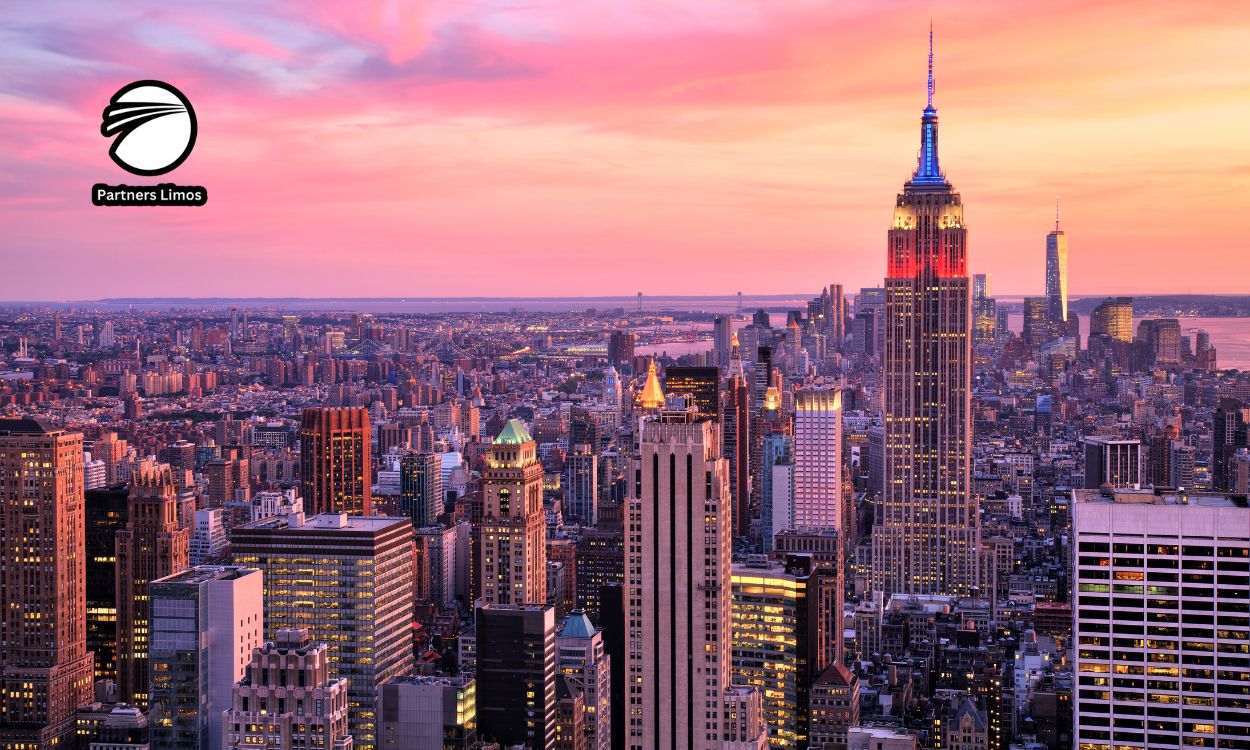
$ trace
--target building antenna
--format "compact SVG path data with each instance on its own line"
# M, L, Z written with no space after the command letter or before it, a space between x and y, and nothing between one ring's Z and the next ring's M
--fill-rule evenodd
M933 24L931 18L929 34L928 76L928 100L927 105L929 109L933 107L934 84L933 67Z
M1055 205L1055 230L1058 231L1060 230L1060 198L1059 194L1056 194Z

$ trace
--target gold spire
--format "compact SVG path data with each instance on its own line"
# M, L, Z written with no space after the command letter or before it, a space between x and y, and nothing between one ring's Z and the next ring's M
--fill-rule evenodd
M640 406L644 409L659 409L664 407L666 399L658 378L654 358L650 363L645 383L639 398Z

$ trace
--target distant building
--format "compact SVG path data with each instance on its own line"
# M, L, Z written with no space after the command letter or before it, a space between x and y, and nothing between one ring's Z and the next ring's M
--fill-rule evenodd
M346 678L331 678L327 645L312 641L304 628L279 629L275 640L253 648L243 676L233 689L231 703L224 713L224 750L250 750L254 748L300 748L304 750L352 750L352 739L348 731L348 687Z
M1131 488L1140 487L1143 482L1143 472L1142 447L1139 439L1122 439L1094 436L1088 436L1084 439L1085 447L1085 488L1094 489L1107 485L1117 488Z
M216 561L229 553L229 542L223 518L224 512L220 507L195 511L195 526L190 541L189 554L190 564L194 566Z
M1066 322L1068 318L1068 241L1064 232L1060 229L1058 216L1056 211L1055 229L1046 236L1046 271L1045 284L1048 318L1056 322Z
M1125 297L1108 298L1098 305L1091 314L1090 321L1090 336L1099 335L1105 335L1114 341L1125 342L1132 342L1134 338L1132 321L1133 315L1133 298Z
M222 715L231 705L235 684L242 678L252 650L261 646L263 623L262 572L235 566L199 566L150 582L149 591L151 606L151 640L149 660L149 683L152 750L210 750L223 747Z
M429 452L421 453L414 452L403 455L400 461L400 512L412 519L414 528L430 527L439 523L439 518L444 512L444 492L443 487L441 454Z

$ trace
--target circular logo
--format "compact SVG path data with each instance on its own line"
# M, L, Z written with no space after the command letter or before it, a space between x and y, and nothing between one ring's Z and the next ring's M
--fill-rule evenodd
M108 153L117 165L136 175L151 176L164 174L179 166L189 155L195 143L197 132L196 116L188 99L175 87L161 81L145 80L128 84L115 93L103 113L103 120L100 130L104 137L116 137Z

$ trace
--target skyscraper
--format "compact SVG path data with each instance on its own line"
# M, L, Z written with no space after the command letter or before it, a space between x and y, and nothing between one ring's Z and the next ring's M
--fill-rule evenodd
M790 523L786 528L842 529L842 407L840 390L803 390L795 392L793 499Z
M5 580L0 585L0 720L0 748L7 750L45 750L72 745L76 708L90 700L93 665L92 654L86 650L86 617L83 458L82 435L52 428L34 419L0 419L0 566Z
M1066 322L1068 318L1068 241L1059 224L1058 203L1056 203L1055 229L1046 236L1046 266L1045 287L1048 317L1055 322Z
M601 631L596 629L584 612L577 610L567 617L556 638L558 671L573 690L582 694L585 717L584 726L587 750L610 750L612 745L611 730L611 667Z
M668 395L679 394L688 397L688 406L693 406L699 413L718 419L720 415L720 376L718 367L671 366L666 368L663 388Z
M107 679L117 681L117 646L116 533L127 523L128 491L124 484L86 491L85 495L86 537L86 598L87 648L94 653L94 676L96 680Z
M938 114L933 104L932 31L930 37L928 104L922 116L921 143L917 168L898 196L888 240L884 364L885 488L873 537L872 588L888 592L955 595L969 592L976 585L979 521L975 502L970 493L971 410L970 281L967 271L967 236L961 199L938 166Z
M149 589L151 605L150 688L151 750L199 750L222 747L222 712L231 707L234 685L243 677L251 650L261 645L263 622L262 576L259 570L230 566L199 566L151 582Z
M523 605L487 604L477 610L477 709L479 731L483 739L496 741L506 746L523 744L535 750L553 750L555 743L556 681L557 675L555 608L550 605Z
M565 498L563 509L566 521L575 519L586 525L594 526L598 522L599 457L585 446L578 446L566 457L564 482Z
M742 535L749 533L751 431L750 388L741 373L731 375L726 379L722 422L723 432L723 454L730 462L730 485L733 501L733 517L735 521L735 534ZM733 360L739 364L741 360Z
M539 604L547 602L546 563L546 521L542 501L542 466L537 457L537 444L520 421L513 419L508 422L487 451L486 466L482 473L484 512L480 530L481 546L482 602L486 604Z
M1112 341L1129 342L1133 341L1134 335L1132 323L1133 309L1132 298L1126 297L1106 298L1095 308L1090 317L1090 337L1100 334L1108 336Z
M639 459L627 504L627 563L626 568L628 719L627 746L634 750L718 750L725 735L722 708L730 682L731 635L730 631L732 520L727 461L721 457L721 442L717 423L688 412L663 412L643 423Z
M122 701L146 707L148 700L148 656L150 629L149 585L152 581L178 573L189 567L189 546L190 530L179 523L179 495L169 467L161 463L154 467L136 471L132 478L127 526L116 534L117 584L117 635L118 695Z
M444 494L442 480L441 454L427 452L423 453L407 453L400 459L400 511L412 520L414 528L421 528L434 526L444 511Z
M301 488L306 510L309 514L325 513L344 513L368 515L372 513L371 438L368 411L362 407L316 407L305 409L302 415L300 431Z
M1077 643L1073 748L1146 747L1156 750L1187 747L1244 747L1250 734L1250 713L1245 709L1250 672L1244 647L1250 638L1250 618L1246 615L1247 569L1250 558L1250 513L1244 497L1177 491L1076 489L1072 502L1074 633Z
M329 646L332 678L348 678L349 725L357 750L374 750L377 746L376 703L380 686L392 678L411 673L414 665L412 623L414 602L413 529L409 518L331 514L308 517L298 513L249 523L234 530L232 540L233 564L259 569L264 573L265 641L276 641L279 629L305 627L313 639Z

